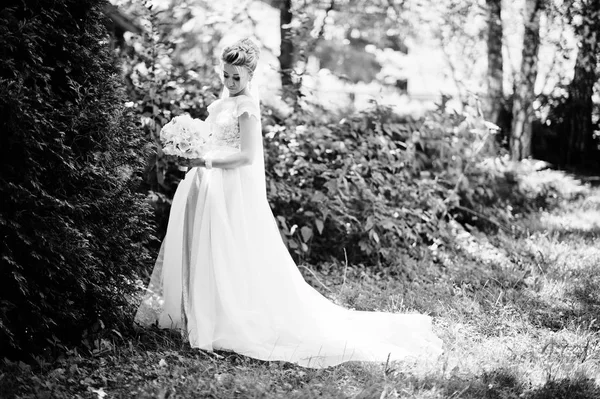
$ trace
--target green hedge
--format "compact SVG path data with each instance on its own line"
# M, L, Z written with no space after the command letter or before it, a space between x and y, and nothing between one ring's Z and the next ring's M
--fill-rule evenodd
M334 260L385 266L399 265L412 249L420 250L423 243L431 243L443 233L444 214L449 207L441 201L450 194L450 189L431 179L420 179L416 167L416 153L409 122L401 119L387 108L377 107L342 118L325 115L321 119L312 113L295 115L294 120L266 120L267 132L265 142L269 200L277 219L285 242L298 261L318 262Z
M500 171L486 165L486 159L493 159L498 151L484 121L471 110L460 113L447 112L443 107L428 113L423 119L415 120L397 115L391 108L375 104L371 109L339 117L315 109L286 118L277 117L277 111L266 110L264 115L267 182L269 200L285 242L297 260L312 263L335 261L404 270L411 261L426 256L427 246L453 245L448 221L456 217L463 222L487 228L485 219L474 220L473 215L487 214L504 221L509 219L506 204L520 202L522 196Z
M148 267L154 257L147 249L152 230L148 222L152 217L144 195L135 192L139 178L135 172L143 168L142 139L133 117L123 109L124 98L119 67L115 64L104 24L103 0L43 0L32 2L3 0L0 10L0 163L0 353L34 353L51 344L81 341L94 325L119 329L129 322L122 315L131 314L127 299L139 271Z

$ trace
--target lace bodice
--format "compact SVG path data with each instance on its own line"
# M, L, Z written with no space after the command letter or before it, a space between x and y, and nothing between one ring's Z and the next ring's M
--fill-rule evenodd
M206 121L211 123L211 145L231 147L240 149L241 138L238 118L245 113L260 119L260 112L257 105L252 98L245 95L221 99L214 102L208 107L209 115Z

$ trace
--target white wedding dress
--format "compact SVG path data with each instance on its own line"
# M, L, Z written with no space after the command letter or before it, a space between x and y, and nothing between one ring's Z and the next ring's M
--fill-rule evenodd
M166 236L162 244L147 293L134 319L143 326L157 323L159 327L179 329L186 334L192 347L208 350L228 350L257 359L286 361L313 368L321 368L349 361L372 361L403 360L435 359L441 352L442 342L432 333L431 318L421 314L399 314L348 310L333 303L306 283L283 243L266 196L263 152L261 147L253 165L233 169L218 169L192 168L180 183L173 199ZM240 150L239 116L246 112L260 121L259 105L249 96L242 96L220 99L211 104L207 120L212 126L212 157Z

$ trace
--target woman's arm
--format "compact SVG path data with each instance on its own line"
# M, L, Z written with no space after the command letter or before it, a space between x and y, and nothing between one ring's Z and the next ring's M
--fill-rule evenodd
M259 151L262 144L258 121L247 113L243 113L238 119L240 128L241 144L240 152L219 158L211 158L213 168L231 169L252 164L254 162L255 156ZM206 166L206 158L198 158L196 159L182 159L180 163L182 165L191 167Z

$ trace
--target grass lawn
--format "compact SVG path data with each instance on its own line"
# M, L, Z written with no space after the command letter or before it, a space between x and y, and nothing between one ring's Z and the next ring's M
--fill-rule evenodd
M121 338L118 332L109 332L99 341L93 355L84 355L72 349L51 364L41 361L37 367L6 361L0 368L0 397L39 398L330 398L529 398L600 398L600 189L580 186L569 180L577 194L550 210L515 219L511 234L502 231L488 235L454 225L454 244L425 249L423 259L411 265L410 270L380 273L370 268L356 266L314 267L305 264L301 269L311 284L337 302L356 309L427 313L434 316L436 333L444 340L445 352L437 362L414 365L398 363L383 365L378 364L352 363L322 370L311 370L279 362L263 362L227 353L211 354L190 349L175 333L142 329L136 338Z

